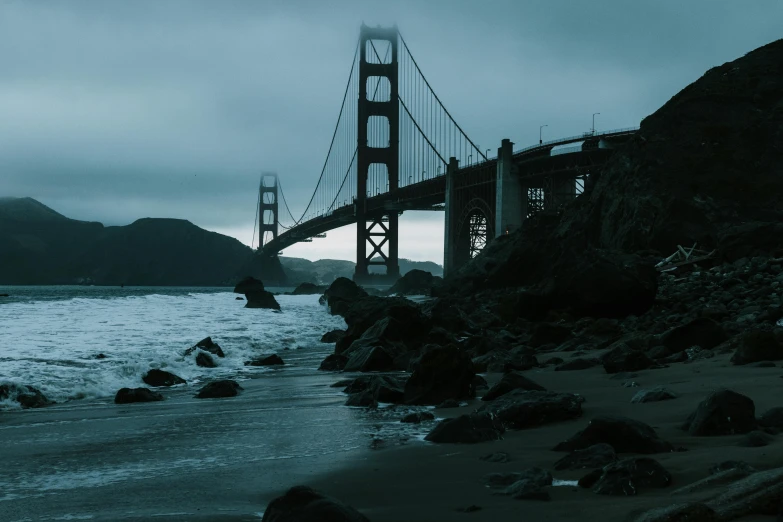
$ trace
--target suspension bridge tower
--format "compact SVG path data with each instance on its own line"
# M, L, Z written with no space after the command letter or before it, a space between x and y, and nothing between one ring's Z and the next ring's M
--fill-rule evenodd
M259 231L259 248L263 249L264 245L270 241L278 238L278 175L275 173L262 173L259 191L258 227ZM271 234L271 240L266 236L267 231Z
M396 26L391 28L369 27L363 24L360 31L359 87L358 110L357 176L355 210L357 221L357 261L354 278L357 283L383 282L390 283L399 278L398 243L398 211L391 209L367 209L367 183L370 172L384 167L388 177L387 191L395 191L399 185L399 109L398 86L398 31ZM387 99L375 100L373 94L368 92L368 83L377 82L384 79L388 82ZM374 265L385 267L385 276L372 277L368 269ZM378 54L379 44L391 52Z

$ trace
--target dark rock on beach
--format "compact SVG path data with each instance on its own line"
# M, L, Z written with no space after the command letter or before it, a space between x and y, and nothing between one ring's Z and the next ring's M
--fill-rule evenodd
M150 369L142 378L143 382L149 386L158 387L167 387L186 383L185 380L172 373L158 369Z
M0 401L9 399L17 401L23 409L44 407L54 404L54 401L49 400L40 390L28 385L6 384L0 384Z
M221 347L210 338L212 337L207 337L185 351L184 356L188 356L195 351L199 349L222 358L226 356L225 355Z
M710 395L698 405L696 409L689 417L683 427L690 435L699 436L715 436L748 433L756 428L755 403L748 397L730 390L718 390Z
M593 418L584 429L567 440L556 445L553 449L557 451L573 451L587 448L595 444L604 443L611 445L617 453L633 453L650 454L674 451L674 447L669 443L659 438L654 429L648 425L639 421L623 417L612 417L607 416Z
M155 392L147 388L122 388L117 393L114 400L115 404L126 404L140 402L152 402L165 400L162 394Z
M273 355L264 356L253 359L245 362L245 366L280 366L285 364L282 358L276 354L271 354Z
M605 371L610 374L622 372L632 372L647 369L656 363L643 352L632 348L625 343L621 343L603 356L602 361Z
M671 474L657 461L648 457L630 457L607 465L601 470L601 474L592 489L595 493L608 495L631 496L638 494L639 490L647 488L664 488L670 486L672 479Z
M528 390L545 391L544 387L535 382L518 372L509 372L504 375L499 382L487 391L482 398L483 401L490 401L511 391L517 389Z
M730 361L736 365L742 365L762 361L774 361L783 360L783 345L774 331L757 329L744 333L741 337L739 346Z
M321 338L320 342L325 343L335 343L341 339L345 334L345 330L337 329L328 332L324 334Z
M348 361L348 357L338 354L329 354L321 363L318 369L322 371L342 371Z
M252 277L246 277L237 284L234 289L234 293L239 293L244 294L247 301L245 308L262 308L267 309L280 310L280 306L275 299L273 294L265 290L263 282Z
M335 499L322 494L306 486L295 486L287 491L283 496L275 498L267 507L260 522L369 522L369 519L351 507L346 505Z
M436 418L432 413L425 411L421 412L417 412L406 415L402 418L400 422L407 423L418 424L422 422L434 420Z
M412 269L395 282L393 286L387 291L387 295L423 295L427 296L431 295L433 287L439 285L442 281L441 277L434 276L429 272L417 269Z
M631 400L632 403L639 403L656 402L674 399L678 397L676 394L662 387L658 387L648 390L640 390Z
M422 355L412 365L413 370L410 378L405 385L405 400L406 404L435 405L447 399L465 399L472 398L475 394L473 383L475 372L472 362L469 356L454 346L441 347L433 345L425 348Z
M501 422L494 415L487 413L472 413L453 418L442 420L424 439L428 441L438 443L477 443L501 439L505 430Z
M616 453L611 445L604 443L598 443L583 449L576 450L557 461L554 465L554 470L589 469L602 468L606 465L611 463L617 460Z
M502 422L505 428L519 430L580 417L582 413L581 406L583 398L575 394L543 391L531 391L516 389L501 396L480 407L477 411L493 414Z
M220 380L218 381L214 381L207 384L199 390L195 397L200 399L213 398L224 398L237 396L243 388L234 380Z

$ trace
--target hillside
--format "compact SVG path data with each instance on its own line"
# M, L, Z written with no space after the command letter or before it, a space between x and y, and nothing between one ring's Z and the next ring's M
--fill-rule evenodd
M0 198L0 284L19 285L76 284L161 286L231 286L241 277L249 274L262 279L270 286L285 284L295 285L307 281L327 285L339 276L352 277L355 263L343 260L320 260L315 262L304 259L283 257L264 263L250 248L233 238L202 229L186 220L154 218L142 218L127 226L105 226L101 223L73 220L31 198ZM440 274L443 269L435 263L399 260L403 275L414 267Z

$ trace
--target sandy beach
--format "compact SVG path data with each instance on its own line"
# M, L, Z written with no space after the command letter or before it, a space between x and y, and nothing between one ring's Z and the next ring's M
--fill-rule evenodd
M783 444L779 437L766 447L752 448L736 446L743 436L694 437L679 429L686 418L711 391L723 386L748 396L755 401L757 416L772 407L780 406L783 370L779 367L761 368L731 365L727 354L713 358L659 369L640 371L634 378L624 379L606 374L601 366L579 371L556 372L551 369L533 370L524 373L551 391L581 393L585 398L582 418L528 430L506 432L504 440L477 444L429 444L377 451L339 472L315 479L308 484L355 507L374 522L484 521L513 520L544 521L582 521L586 520L623 521L647 509L708 497L721 487L687 495L671 493L677 489L708 476L708 467L727 460L742 460L761 470L783 466ZM587 489L566 486L550 488L552 501L515 500L509 497L496 495L481 482L488 473L521 471L534 465L549 470L557 480L577 480L589 470L555 472L551 465L566 454L550 450L554 445L584 428L589 420L600 415L619 415L642 421L654 427L660 437L688 451L652 455L674 476L669 488L644 490L635 497L600 496ZM631 399L639 390L662 385L680 396L675 400L632 405ZM509 453L512 460L507 463L481 462L480 456L500 451ZM467 406L452 410L437 410L438 416L454 416L471 411L482 403L476 399ZM456 511L472 505L481 506L481 510L470 513ZM741 520L772 520L776 517L752 516ZM640 387L623 387L628 380L638 383ZM569 353L552 353L553 356L569 357ZM488 374L490 383L500 377Z

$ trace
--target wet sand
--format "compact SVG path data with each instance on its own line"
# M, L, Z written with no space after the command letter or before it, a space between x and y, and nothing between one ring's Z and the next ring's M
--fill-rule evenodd
M524 372L531 378L552 391L580 393L586 397L582 418L529 430L507 432L504 440L473 445L442 444L378 450L357 464L308 484L359 509L374 522L487 521L622 521L643 510L706 497L716 490L687 495L672 495L673 490L708 476L708 467L726 460L744 460L760 470L783 466L783 434L767 447L751 448L735 446L742 436L692 437L680 429L682 423L708 393L722 386L747 395L755 401L757 416L769 408L783 405L783 368L732 367L726 354L714 358L662 369L641 371L633 379L641 387L622 387L623 380L612 379L600 366L580 371L558 372L548 369ZM587 471L554 472L552 464L566 453L551 451L553 446L583 428L592 417L607 414L626 416L651 424L661 437L689 451L653 455L673 476L672 486L661 490L644 490L634 498L597 495L589 490L569 486L551 488L552 501L517 500L496 494L482 485L482 477L490 473L520 471L535 465L550 470L556 479L577 480ZM630 400L639 390L661 385L679 394L678 399L633 405ZM487 463L478 458L496 451L508 452L512 460L508 463ZM440 416L453 416L471 411L482 403L478 400L458 410L437 410ZM480 511L465 513L456 510L472 505L482 506ZM775 517L753 516L743 520L772 521ZM569 354L555 354L567 359Z

